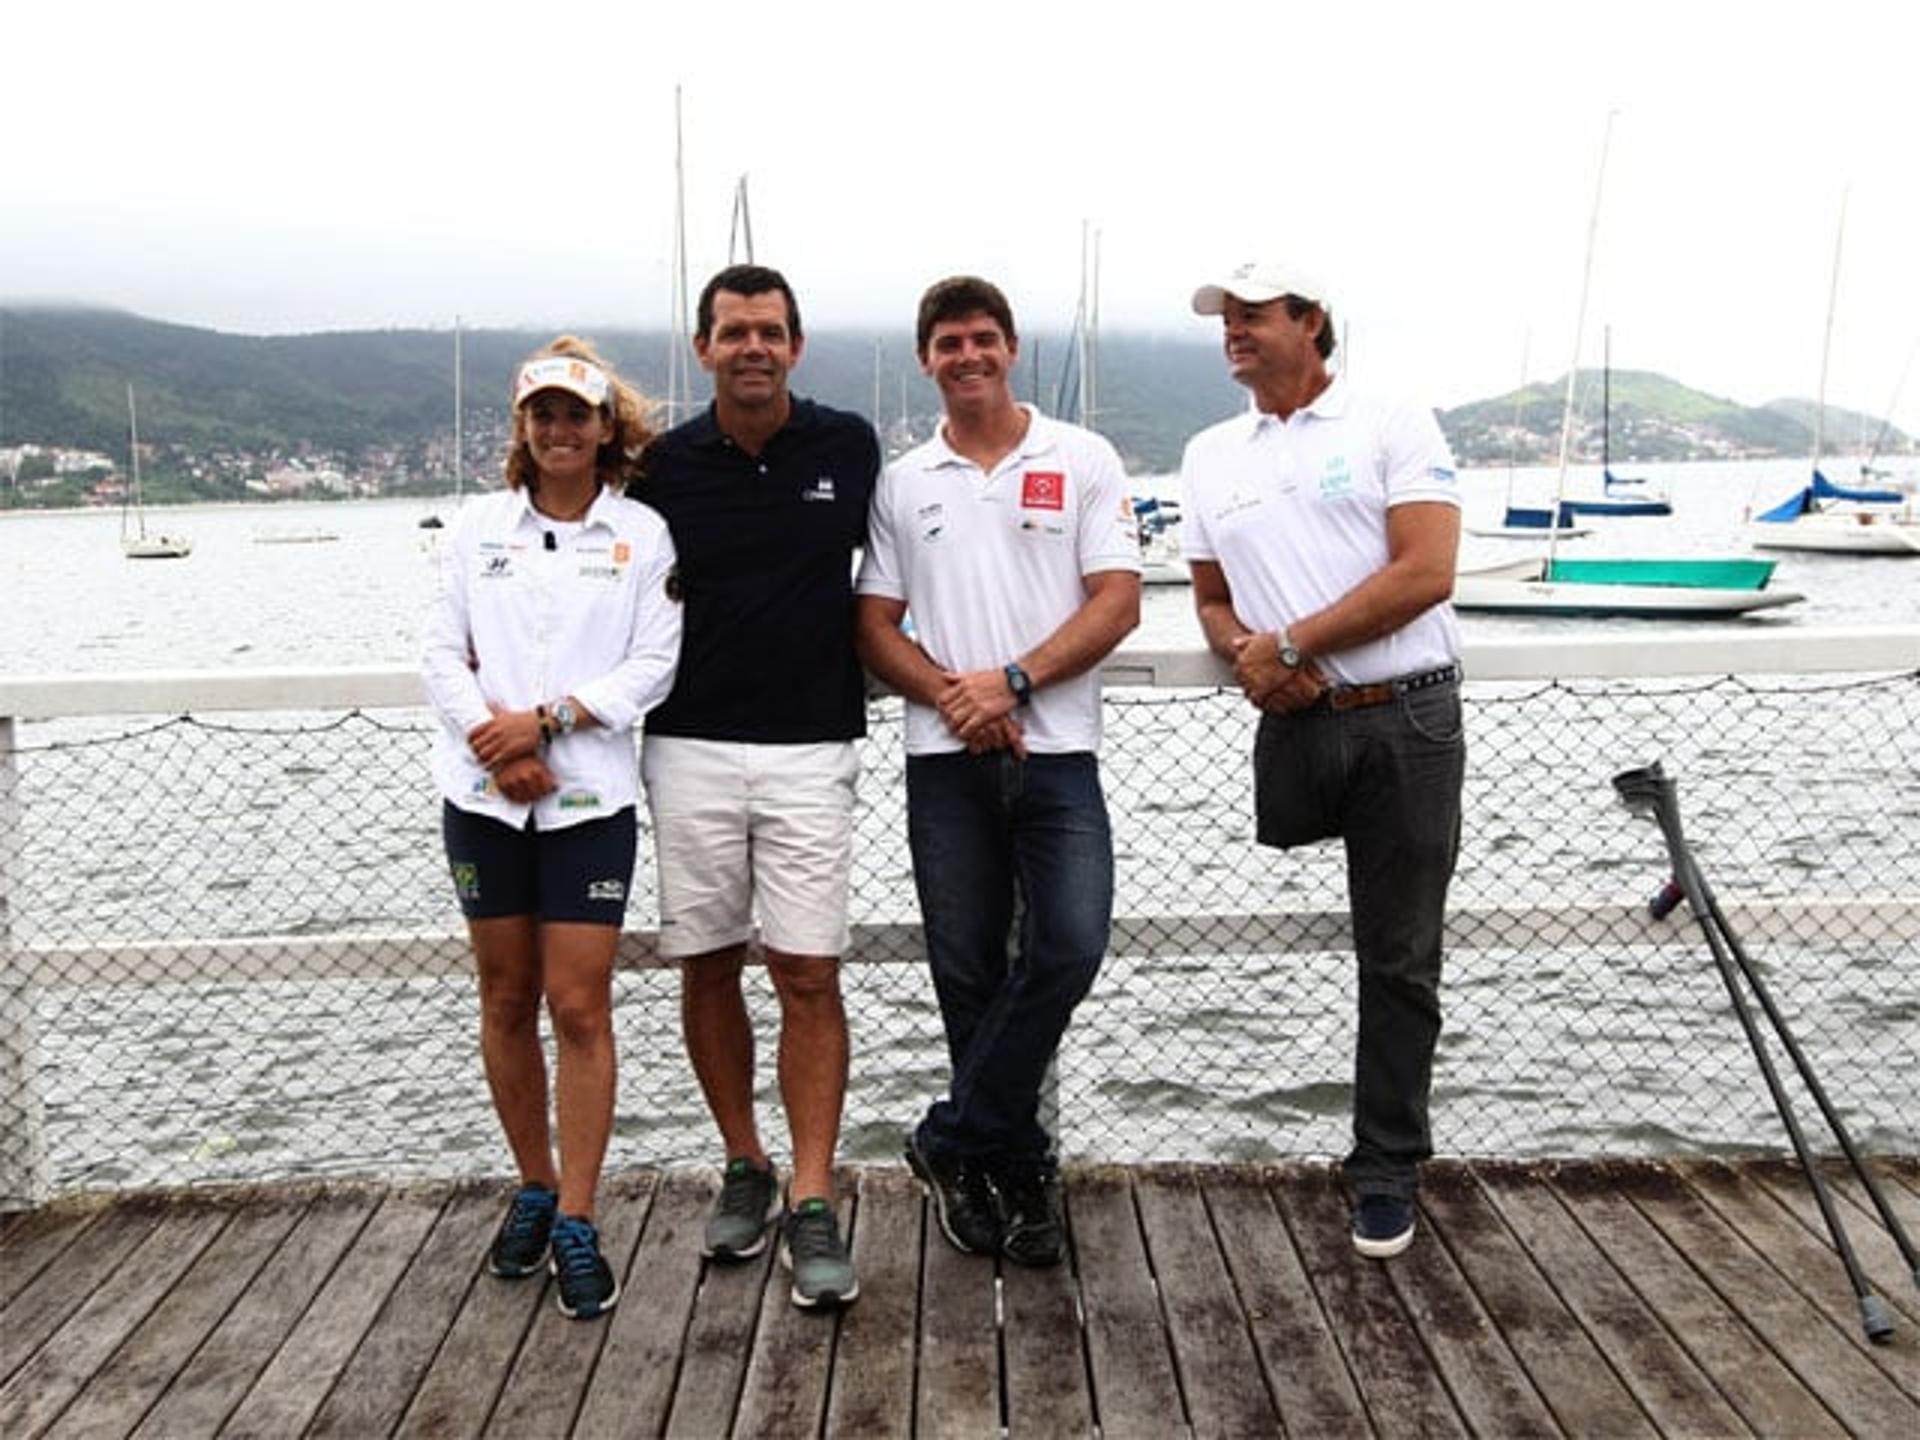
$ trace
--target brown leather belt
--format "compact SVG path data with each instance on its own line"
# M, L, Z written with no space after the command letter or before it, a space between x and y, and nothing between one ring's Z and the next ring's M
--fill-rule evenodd
M1368 684L1333 686L1322 692L1311 708L1339 712L1375 706L1386 703L1402 695L1434 686L1456 681L1461 678L1461 668L1457 662L1433 670Z

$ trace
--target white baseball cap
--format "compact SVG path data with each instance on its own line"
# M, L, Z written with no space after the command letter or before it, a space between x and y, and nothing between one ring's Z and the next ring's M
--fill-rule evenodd
M612 383L606 372L590 362L571 356L556 355L541 357L525 362L517 373L514 389L514 405L516 409L539 390L556 389L568 392L596 407L608 404L612 391Z
M1223 313L1228 296L1249 304L1263 304L1289 295L1327 308L1326 290L1318 280L1299 267L1285 261L1249 261L1238 266L1225 278L1203 285L1194 291L1191 303L1194 314L1217 315Z

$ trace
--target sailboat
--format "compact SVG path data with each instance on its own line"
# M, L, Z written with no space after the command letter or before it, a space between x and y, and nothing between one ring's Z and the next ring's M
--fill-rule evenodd
M1567 518L1584 515L1606 517L1667 516L1673 512L1667 496L1648 490L1645 478L1617 476L1611 468L1610 447L1610 326L1603 330L1602 406L1602 496L1595 498L1562 500L1559 510L1564 522Z
M1804 598L1795 592L1768 590L1775 562L1751 559L1557 557L1555 529L1548 527L1546 555L1458 572L1453 599L1456 610L1522 613L1627 616L1724 616L1792 603ZM1564 404L1554 513L1563 502L1571 443L1580 344L1586 311L1613 115L1609 113L1587 239L1585 264Z
M145 522L136 411L133 388L130 383L127 388L130 440L130 480L123 502L121 530L121 545L124 555L131 559L184 558L191 554L192 542L184 536L149 533Z
M1914 514L1912 498L1894 489L1836 486L1821 471L1825 418L1825 396L1844 230L1845 200L1843 196L1833 258L1817 403L1810 481L1791 497L1750 518L1746 536L1755 548L1885 555L1920 555L1920 518Z

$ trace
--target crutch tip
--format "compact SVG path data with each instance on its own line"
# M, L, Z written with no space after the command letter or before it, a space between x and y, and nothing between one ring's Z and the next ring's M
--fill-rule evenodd
M1870 1342L1881 1344L1888 1343L1893 1335L1895 1327L1888 1309L1877 1295L1867 1293L1858 1297L1863 1325Z

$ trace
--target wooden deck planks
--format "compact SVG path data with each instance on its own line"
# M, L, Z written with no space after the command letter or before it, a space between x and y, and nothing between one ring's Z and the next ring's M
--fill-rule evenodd
M795 1309L773 1247L746 1265L714 1266L698 1256L700 1228L717 1182L711 1171L616 1174L604 1185L598 1224L625 1293L606 1321L579 1325L558 1315L547 1278L505 1283L484 1272L484 1250L508 1196L502 1184L269 1189L56 1208L0 1228L0 1268L12 1281L0 1327L0 1431L12 1440L143 1435L721 1436L1072 1435L1723 1434L1895 1437L1920 1432L1920 1330L1901 1295L1894 1344L1869 1346L1800 1176L1780 1161L1430 1166L1415 1246L1389 1263L1357 1257L1347 1236L1348 1202L1329 1166L1094 1168L1067 1172L1073 1254L1062 1268L1032 1271L952 1250L904 1169L845 1172L840 1211L861 1271L862 1299L844 1312ZM1849 1223L1888 1288L1905 1277L1852 1180L1837 1182ZM1920 1207L1916 1168L1898 1161L1880 1170L1903 1207Z
M1634 1200L1680 1254L1701 1273L1729 1305L1810 1388L1817 1389L1824 1403L1847 1428L1865 1435L1899 1435L1914 1423L1916 1410L1889 1378L1767 1261L1765 1256L1731 1227L1673 1171L1649 1173Z

